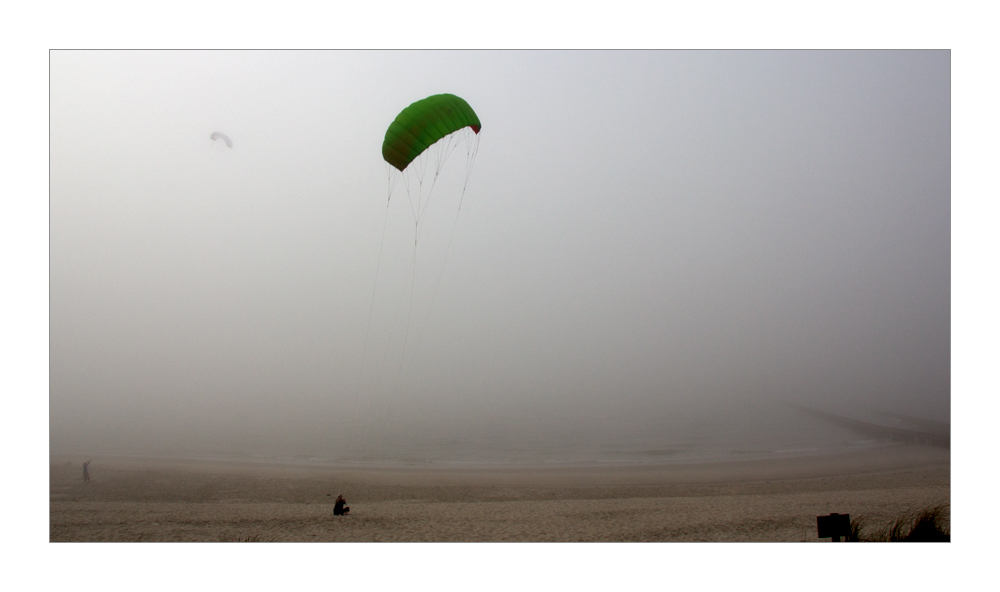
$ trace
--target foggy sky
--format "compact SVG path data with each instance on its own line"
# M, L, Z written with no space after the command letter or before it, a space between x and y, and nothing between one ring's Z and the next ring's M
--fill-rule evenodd
M251 431L275 443L302 441L310 450L339 445L344 431L392 426L414 435L511 422L624 429L675 411L781 398L840 412L874 408L947 421L950 407L950 55L948 51L718 52L55 52L51 53L50 300L50 441L53 452L149 452L172 447L202 451ZM446 161L414 258L412 216L399 187L387 204L387 176L380 150L385 130L399 111L415 100L444 91L464 97L482 120L478 157L463 197L464 154ZM233 138L232 150L208 139L214 130Z

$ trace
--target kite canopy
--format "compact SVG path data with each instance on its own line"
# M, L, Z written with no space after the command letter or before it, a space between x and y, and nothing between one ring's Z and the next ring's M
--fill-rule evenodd
M218 139L222 139L229 148L233 148L233 143L231 139L227 135L220 132L213 132L210 137L211 140L214 141Z
M470 127L478 135L481 125L478 117L466 101L454 95L448 94L438 94L413 103L402 111L390 125L386 133L382 149L383 159L401 172L425 150L442 138L466 127Z

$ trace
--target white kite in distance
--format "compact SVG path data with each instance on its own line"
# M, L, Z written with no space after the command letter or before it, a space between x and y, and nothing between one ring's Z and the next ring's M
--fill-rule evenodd
M231 139L225 134L220 132L213 132L210 137L211 140L214 141L218 139L222 139L229 148L233 148L233 143Z

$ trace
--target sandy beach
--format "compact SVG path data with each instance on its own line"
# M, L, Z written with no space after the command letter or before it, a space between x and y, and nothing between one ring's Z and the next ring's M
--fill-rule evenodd
M903 512L950 502L950 451L921 445L900 445L823 455L698 464L497 468L368 468L156 458L95 457L90 466L91 481L83 482L81 458L52 456L50 471L50 541L458 541L561 541L817 541L816 516L835 512L863 516L870 525L888 521ZM333 501L342 493L352 509L347 517L332 516Z

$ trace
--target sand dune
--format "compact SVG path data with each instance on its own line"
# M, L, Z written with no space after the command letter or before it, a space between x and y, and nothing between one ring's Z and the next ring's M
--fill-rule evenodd
M232 540L291 541L816 541L816 516L833 512L865 516L871 523L891 519L903 511L950 501L950 458L947 450L922 446L894 446L861 452L737 462L673 465L437 469L310 466L269 463L231 463L174 459L96 458L90 466L91 482L83 482L79 458L52 457L50 491L50 540L55 541L209 541ZM333 517L332 506L337 494L344 494L352 509L347 517Z

